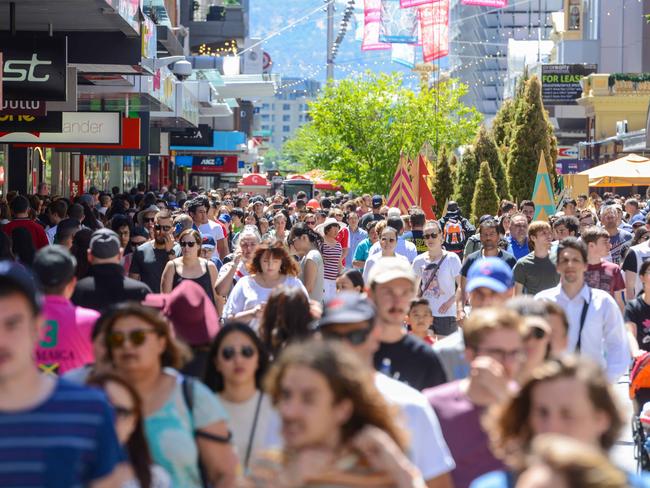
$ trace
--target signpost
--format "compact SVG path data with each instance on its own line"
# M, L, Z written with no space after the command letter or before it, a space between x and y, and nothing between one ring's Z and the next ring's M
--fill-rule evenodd
M577 64L549 65L542 65L542 97L545 105L575 105L577 99L581 97L582 89L580 82L582 78L592 73L597 73L597 64Z

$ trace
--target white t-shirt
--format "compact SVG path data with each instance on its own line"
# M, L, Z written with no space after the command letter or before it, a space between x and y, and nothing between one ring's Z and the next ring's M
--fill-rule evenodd
M445 253L447 257L444 260L434 279L432 277L433 269L426 269L429 264L439 264L442 258L434 261L430 260L428 251L417 256L413 262L413 270L416 275L421 281L421 286L428 285L421 296L428 300L432 314L437 317L456 317L456 305L455 301L444 314L439 312L439 308L442 304L450 299L455 293L455 281L460 272L462 264L459 258L455 253L449 252Z
M272 426L277 425L278 421L271 418L279 416L272 405L268 395L263 394L261 401L257 422L254 433L252 432L260 391L244 403L234 403L227 400L221 395L217 394L218 399L229 415L228 425L233 435L233 440L239 459L243 466L251 437L253 435L249 465L259 452L270 448L274 446L273 440L277 434L271 431Z
M240 312L250 310L259 305L267 302L273 288L264 288L257 283L252 276L244 276L236 283L227 299L223 312L223 316L227 318L231 317ZM301 281L297 277L287 276L282 285L291 288L296 287L301 289L308 298L308 293ZM258 321L254 319L249 324L253 329L257 329L258 325Z
M225 238L222 227L218 224L208 219L208 222L199 226L198 229L201 235L209 235L213 237L216 242ZM214 251L217 251L216 247Z
M408 259L411 264L417 255L417 247L413 243L408 241L402 236L398 236L395 251L396 254L404 257ZM370 247L369 252L369 256L373 255L377 253L381 254L381 246L380 242L376 242Z
M363 271L363 275L364 283L368 283L368 278L370 274L370 271L377 262L383 258L381 252L375 254L369 255L365 263ZM408 264L408 259L401 255L397 254L394 256L400 259L404 259Z
M389 403L398 406L403 416L403 427L408 431L410 443L408 453L409 458L420 471L425 480L433 479L456 468L455 464L442 433L438 419L435 413L424 395L406 384L379 373L375 373L375 386Z

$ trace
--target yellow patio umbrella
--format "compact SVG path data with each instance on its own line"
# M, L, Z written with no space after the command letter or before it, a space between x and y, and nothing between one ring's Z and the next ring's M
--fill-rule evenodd
M641 186L650 185L650 159L636 154L630 154L623 157L607 163L593 167L578 174L588 176L590 187L618 187Z

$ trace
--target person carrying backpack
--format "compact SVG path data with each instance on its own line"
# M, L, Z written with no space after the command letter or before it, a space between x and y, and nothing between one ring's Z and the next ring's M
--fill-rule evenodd
M448 251L453 252L462 260L463 258L463 251L466 243L470 236L474 234L475 228L467 219L462 216L459 206L456 201L449 201L447 208L447 212L440 220L440 224L443 234L443 248Z

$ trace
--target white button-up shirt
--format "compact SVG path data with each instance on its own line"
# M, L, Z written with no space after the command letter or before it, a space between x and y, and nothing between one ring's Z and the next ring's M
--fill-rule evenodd
M610 381L614 382L629 369L631 358L627 335L621 311L615 301L610 294L602 290L589 288L586 284L572 300L566 295L560 284L555 287L542 291L535 295L536 299L548 300L558 304L564 311L569 322L568 339L568 352L575 352L578 340L582 310L585 302L589 304L581 336L581 353L597 362L604 368Z

